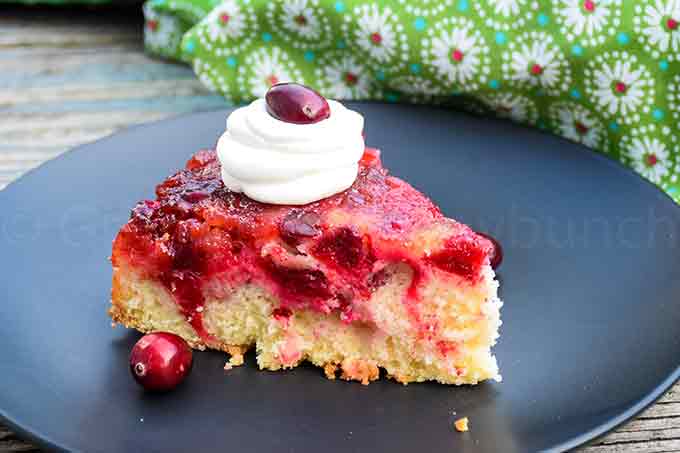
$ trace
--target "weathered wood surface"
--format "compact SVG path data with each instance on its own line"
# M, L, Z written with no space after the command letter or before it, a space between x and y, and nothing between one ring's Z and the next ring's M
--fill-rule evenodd
M4 7L0 17L0 189L28 170L76 145L94 140L131 125L168 117L184 112L217 108L226 105L222 99L208 92L197 82L189 68L149 57L142 52L141 20L140 7L130 6L127 11L108 9L55 9ZM583 453L680 452L680 383L658 402L634 420L587 447L580 449ZM37 451L34 447L0 425L0 452L16 452Z

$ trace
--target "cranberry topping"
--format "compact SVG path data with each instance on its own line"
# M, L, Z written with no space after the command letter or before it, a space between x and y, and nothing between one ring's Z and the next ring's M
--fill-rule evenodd
M306 211L295 209L289 212L279 225L279 231L281 236L284 241L292 245L298 245L301 238L308 238L316 236L320 233L319 227L321 220L320 215L312 211Z
M306 299L311 299L316 301L328 299L332 296L327 278L322 271L315 269L293 268L281 266L268 259L264 261L264 267L273 281L277 283L281 292L287 299L297 301L301 298Z
M370 265L374 261L367 238L364 238L350 227L343 227L322 237L311 252L318 258L336 267L350 270L361 266Z
M284 307L280 307L275 309L272 311L272 316L278 319L286 319L290 318L291 315L292 317L292 311L288 308Z
M267 112L273 117L285 122L299 124L312 124L328 118L330 115L330 108L326 99L317 92L310 88L300 84L292 83L280 83L272 86L267 92L265 97Z
M503 249L499 242L495 238L490 235L483 233L476 233L482 236L490 241L493 247L493 249L490 255L490 263L491 267L495 270L499 267L503 260Z
M406 262L414 271L414 278L408 290L408 297L417 304L419 290L428 274L423 270L431 265L466 275L476 274L475 245L489 254L490 244L460 224L444 220L440 211L430 200L405 182L390 176L380 163L378 150L367 148L360 162L356 181L348 190L302 207L263 204L226 189L221 181L220 166L214 151L201 150L188 161L185 169L170 177L156 188L157 201L143 201L133 209L130 220L121 230L114 243L113 265L128 263L165 286L174 297L183 314L204 341L212 341L203 326L202 317L205 292L214 290L205 283L216 277L234 286L250 280L271 287L281 302L281 308L293 310L308 308L325 312L336 309L344 320L355 320L359 315L351 309L360 301L366 301L374 290L387 282L387 275L373 268L377 260L386 263ZM407 246L413 238L430 228L435 229L447 228L451 238L433 258L424 260ZM297 247L299 253L282 246L276 260L263 251L265 246L279 245L281 241ZM470 250L454 245L459 241L473 241ZM312 267L305 261L312 258L319 260L321 268Z
M191 370L193 361L191 349L181 337L171 333L159 332L145 335L136 343L131 352L129 363L131 372L136 381L148 391L167 391L173 389L187 377Z
M489 247L472 234L468 235L453 237L447 241L443 249L428 258L434 265L447 272L459 275L470 280L477 280L480 274L481 268L489 254Z

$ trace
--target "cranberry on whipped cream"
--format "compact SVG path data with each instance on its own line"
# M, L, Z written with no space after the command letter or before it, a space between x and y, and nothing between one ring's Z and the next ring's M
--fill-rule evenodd
M286 205L301 205L317 201L343 191L350 187L357 177L358 163L363 154L365 146L362 134L364 121L361 115L332 100L327 101L328 109L324 108L326 100L309 88L295 84L287 84L286 89L276 84L267 95L267 99L258 99L247 106L234 110L227 119L226 130L219 140L217 146L217 153L221 166L221 176L226 187L235 192L240 192L259 202ZM304 116L308 117L310 122L304 122ZM286 111L293 113L287 116Z

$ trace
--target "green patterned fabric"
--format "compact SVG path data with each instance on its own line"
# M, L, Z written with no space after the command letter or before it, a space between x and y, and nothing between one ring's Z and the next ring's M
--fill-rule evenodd
M305 0L151 0L143 7L146 16L145 43L150 52L190 63L203 84L235 103L262 96L273 82L292 80L312 86L329 98L451 104L481 114L490 113L544 129L616 157L659 186L680 202L680 0Z

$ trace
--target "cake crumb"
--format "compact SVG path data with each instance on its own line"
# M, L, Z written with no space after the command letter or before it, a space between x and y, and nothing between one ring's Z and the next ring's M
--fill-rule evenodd
M469 421L467 417L464 417L459 419L454 422L455 429L460 432L466 432L469 430L468 421Z
M376 362L359 359L344 359L340 365L342 371L341 378L347 380L355 380L361 382L362 385L367 385L371 382L379 378L379 369L375 363Z
M331 362L327 362L323 367L325 375L327 379L332 380L336 379L336 374L338 366L337 364Z
M228 360L225 364L223 369L226 371L230 371L233 367L231 363Z
M227 351L231 356L229 360L229 364L233 367L234 366L238 366L243 365L244 361L244 356L242 355L246 352L246 348L239 346L227 346Z

